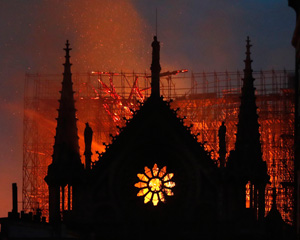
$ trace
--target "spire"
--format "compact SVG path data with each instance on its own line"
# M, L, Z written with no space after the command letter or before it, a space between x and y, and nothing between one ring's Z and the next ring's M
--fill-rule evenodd
M236 137L235 150L232 156L230 156L227 166L233 169L235 175L238 176L238 181L242 184L241 192L245 193L245 186L249 181L252 187L253 185L253 191L259 196L253 199L251 204L258 219L263 219L265 211L265 187L269 179L266 162L262 158L262 154L258 118L254 82L255 80L252 75L253 70L251 65L252 61L250 56L251 54L250 50L251 46L249 37L247 37L246 54L245 65L242 90L241 91L241 102L239 110L237 129ZM245 196L241 200L242 205L244 206Z
M251 54L250 50L251 46L249 37L247 37L246 54L245 65L242 90L240 110L239 112L236 139L236 151L243 155L241 161L244 161L244 164L249 165L253 165L253 162L262 162L262 153L261 148L259 128L256 101L254 83L255 80L252 75L253 70L251 65L252 61L250 56Z
M251 66L253 61L251 59L251 54L250 49L252 46L250 43L250 39L248 35L246 42L247 42L246 49L246 59L244 60L245 64L245 67L244 72L245 78L252 78L252 74L253 70L252 71L252 66Z
M65 66L64 73L65 74L71 74L71 66L72 64L70 62L70 57L69 53L71 49L72 50L73 49L68 47L70 46L68 39L66 42L66 48L63 49L66 51L65 62L63 65Z
M151 73L151 96L156 98L160 97L160 73L161 69L160 62L160 44L157 40L157 38L158 37L154 36L154 40L152 43L153 52L152 50L152 56Z
M74 163L81 163L79 152L79 139L78 134L75 104L71 70L70 55L69 41L67 39L66 46L64 49L66 53L65 58L64 69L61 94L61 99L59 100L60 106L59 104L57 123L56 133L54 147L53 160L53 164L64 165L64 168L69 169L73 168L70 165L74 166Z
M80 157L79 150L79 139L78 134L75 104L71 70L70 55L69 53L71 49L67 39L65 51L66 51L62 84L61 97L59 101L59 105L55 141L53 148L52 162L48 167L48 172L45 178L49 188L49 221L52 223L59 223L61 220L61 214L65 210L65 194L66 184L68 189L67 194L68 210L71 210L71 203L73 210L77 208L76 201L74 202L76 190L72 187L76 188L76 185L80 179L83 168Z

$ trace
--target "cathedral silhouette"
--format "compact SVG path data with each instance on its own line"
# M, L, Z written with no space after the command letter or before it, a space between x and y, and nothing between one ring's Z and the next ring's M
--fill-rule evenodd
M93 132L87 122L84 134L85 142L84 161L82 161L79 151L78 133L70 59L70 43L66 42L63 79L52 160L45 178L49 188L49 224L45 223L39 228L47 228L49 239L65 238L86 239L254 239L293 239L293 233L290 226L283 221L276 207L276 188L273 195L273 208L265 218L265 188L269 180L266 162L262 161L262 156L257 109L255 98L254 80L252 73L250 50L251 46L249 37L247 38L245 66L236 137L235 151L231 151L227 163L225 162L226 148L226 123L220 123L219 136L219 150L221 166L217 166L205 148L190 131L190 127L184 125L184 119L179 117L177 111L170 107L170 101L164 101L160 93L160 44L155 35L152 46L151 81L151 95L134 114L132 119L126 121L126 126L119 128L119 134L112 137L112 143L106 146L105 152L101 154L96 162L91 161L91 148ZM2 230L9 232L10 223L7 219L2 221ZM28 227L34 237L34 227ZM250 198L246 199L246 191L248 191Z
M48 167L48 174L45 179L49 187L49 222L59 226L62 220L67 227L84 235L92 233L97 237L112 238L131 237L139 239L144 238L200 238L214 239L226 235L239 237L244 234L249 236L259 234L260 229L256 224L264 221L265 209L265 187L269 180L266 164L262 159L258 119L252 73L250 51L250 41L248 37L240 110L235 150L231 152L227 165L218 169L203 146L183 123L183 119L178 118L176 110L170 109L170 102L165 102L160 94L160 44L155 36L152 45L151 82L151 95L134 115L113 139L112 143L106 146L106 150L92 167L90 166L92 131L87 125L85 137L86 147L85 151L86 167L82 164L80 158L72 84L69 43L66 44L66 60L58 116L52 164ZM250 207L246 208L246 184L251 191Z

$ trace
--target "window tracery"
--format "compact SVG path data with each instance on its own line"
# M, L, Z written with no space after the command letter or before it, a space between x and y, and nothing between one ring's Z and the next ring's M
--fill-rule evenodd
M152 169L145 166L143 174L139 173L137 175L140 181L133 186L138 187L140 190L137 194L138 197L144 197L144 202L145 204L152 201L152 203L155 207L160 202L165 202L165 196L173 196L174 194L171 189L176 186L175 182L171 181L174 175L173 173L167 173L166 166L160 169L158 167L156 163L155 163Z

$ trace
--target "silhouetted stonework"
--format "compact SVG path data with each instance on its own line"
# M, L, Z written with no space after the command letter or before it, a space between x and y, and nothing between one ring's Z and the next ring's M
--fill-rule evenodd
M83 171L83 166L80 158L79 149L77 124L75 104L73 94L74 94L73 87L70 58L69 52L72 48L69 48L69 42L67 41L65 50L66 54L65 58L63 78L60 103L58 113L55 141L53 148L52 162L48 168L48 173L45 179L49 187L49 218L50 222L58 222L61 218L61 209L68 211L73 210L79 207L76 196L79 182L81 182L81 179Z
M83 238L122 239L126 238L135 239L179 239L268 239L269 224L267 229L264 219L264 189L268 179L266 164L262 161L258 120L256 109L250 54L250 42L248 38L238 127L237 132L236 149L231 153L228 164L218 168L203 145L197 142L197 137L191 134L189 127L184 126L184 120L177 116L177 111L170 108L170 102L165 102L160 95L159 80L161 67L159 62L160 44L154 36L151 70L152 76L152 90L151 95L120 131L118 135L112 138L112 143L106 146L106 151L99 156L99 160L90 167L90 147L93 131L87 126L85 133L86 147L85 151L86 161L86 171L79 161L77 132L72 85L65 89L66 76L71 76L69 60L69 49L67 44L67 51L61 103L71 106L64 118L76 124L70 124L70 132L75 133L69 140L74 158L69 158L68 151L61 151L57 154L57 136L54 148L53 162L50 166L46 180L49 186L50 222L59 236L61 223ZM172 188L161 188L161 184L167 184L168 180L160 181L169 174L165 173L153 180L157 185L151 190L150 181L141 176L154 166L163 169L166 165L166 171L172 174ZM226 151L226 130L224 124L220 129L220 152L225 159ZM251 203L249 209L246 209L246 185L249 181L251 185ZM62 120L63 104L60 105L58 121L57 135L64 131L59 125ZM141 187L135 187L138 181L147 188L144 193ZM150 174L152 179L158 174L152 170ZM151 196L160 196L155 204ZM68 101L63 99L67 91L69 96ZM69 194L66 201L63 191ZM60 203L67 202L68 207ZM154 191L162 189L159 194Z
M245 66L242 91L240 108L237 127L235 150L231 152L227 166L228 171L236 183L231 185L235 185L234 190L236 197L236 209L241 212L245 207L246 191L246 184L248 184L249 192L249 210L251 210L254 217L263 220L265 213L265 187L269 180L269 177L267 173L267 165L262 159L262 155L260 138L258 118L255 94L254 79L252 75L253 71L251 65L252 61L250 55L250 40L248 36L247 40Z

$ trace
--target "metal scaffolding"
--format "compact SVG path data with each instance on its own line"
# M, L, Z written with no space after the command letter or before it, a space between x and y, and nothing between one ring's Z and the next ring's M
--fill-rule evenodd
M211 152L212 159L218 164L218 128L224 120L227 127L227 157L234 148L236 128L240 103L241 79L243 74L239 72L182 73L178 71L165 73L161 80L161 93L166 100L173 99L171 106L180 109L178 113L181 117L186 116L185 125L192 125L192 132L198 135L198 141L205 142L206 149ZM293 146L294 126L293 77L291 71L271 71L253 72L254 73L260 128L263 158L267 163L271 182L266 189L266 214L271 208L273 186L277 189L277 204L284 221L292 223L293 197ZM139 109L139 103L144 101L150 95L150 84L149 73L127 73L93 72L82 74L73 74L78 123L78 128L82 157L84 149L83 133L85 122L89 122L94 132L94 142L92 146L93 156L93 161L97 161L96 151L103 152L105 148L102 143L109 143L112 135L118 134L118 126L123 126L125 119L131 118L133 111ZM23 177L23 211L35 211L39 207L46 216L48 212L48 190L44 178L47 172L47 166L50 164L54 141L59 94L61 87L61 75L26 74L25 81L24 110L24 116Z

